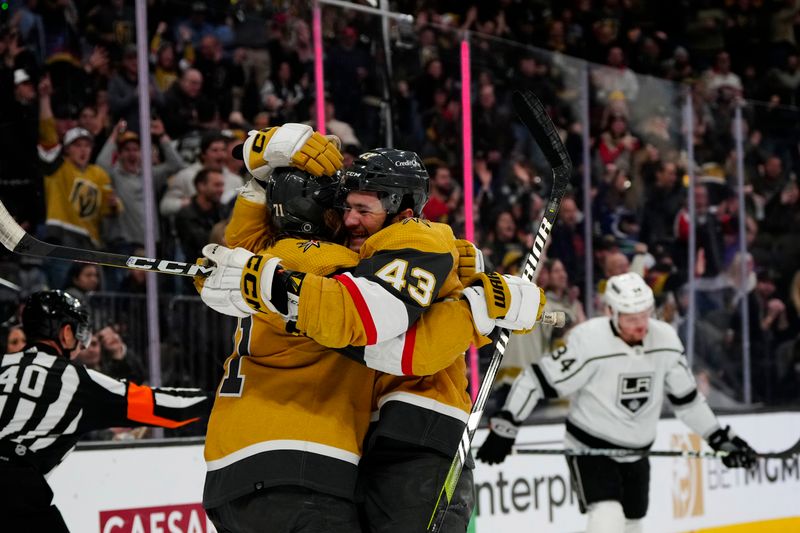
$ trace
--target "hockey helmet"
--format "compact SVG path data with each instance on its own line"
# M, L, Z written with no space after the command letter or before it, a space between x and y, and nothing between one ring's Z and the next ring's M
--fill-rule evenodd
M421 159L415 152L386 148L378 148L361 154L354 162L352 167L343 172L339 194L342 202L350 191L377 191L383 207L388 214L387 220L406 208L412 209L414 216L419 216L429 197L429 175Z
M320 176L316 177L309 173L292 167L283 167L275 170L265 184L268 203L270 205L272 221L279 233L317 237L330 237L324 216L325 210L333 207L338 185L338 177Z
M611 277L607 281L604 296L605 302L611 309L616 324L619 313L630 314L643 312L653 309L655 302L653 292L641 276L635 273L630 272Z
M22 327L29 341L42 340L52 340L58 342L58 333L64 325L71 325L76 338L83 347L87 347L91 340L91 331L88 312L78 299L61 290L47 290L34 293L26 300L24 309L22 313Z

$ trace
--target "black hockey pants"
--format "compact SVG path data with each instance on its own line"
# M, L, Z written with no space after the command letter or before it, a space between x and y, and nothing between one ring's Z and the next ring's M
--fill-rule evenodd
M415 446L390 439L379 438L360 463L358 497L365 533L421 533L425 532L439 494L453 459L429 448ZM468 468L464 467L442 528L442 533L466 533L474 503L472 465L471 460Z
M355 504L349 500L297 486L281 486L262 489L206 511L219 533L362 533Z

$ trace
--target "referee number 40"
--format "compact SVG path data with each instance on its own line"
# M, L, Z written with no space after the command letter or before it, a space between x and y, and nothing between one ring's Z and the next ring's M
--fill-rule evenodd
M45 383L47 375L47 370L41 367L33 365L26 366L19 380L20 365L15 365L7 368L0 375L0 388L4 394L10 394L16 384L20 393L29 397L36 398L41 396Z

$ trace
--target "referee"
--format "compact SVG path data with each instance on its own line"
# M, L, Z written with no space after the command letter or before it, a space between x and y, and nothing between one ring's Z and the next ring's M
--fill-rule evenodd
M145 425L176 428L205 417L210 410L210 396L198 389L156 389L112 378L69 361L71 356L90 341L89 315L78 300L62 290L36 292L27 299L22 315L23 327L28 343L23 351L3 355L0 361L0 515L3 525L10 531L44 531L56 533L69 532L59 511L52 503L53 493L44 477L71 451L82 434L94 430L117 426Z

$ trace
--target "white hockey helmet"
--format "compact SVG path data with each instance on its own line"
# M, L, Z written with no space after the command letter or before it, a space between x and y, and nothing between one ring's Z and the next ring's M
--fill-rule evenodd
M652 289L648 286L642 277L635 273L629 272L612 277L607 280L604 296L606 303L611 309L616 323L619 313L630 314L644 312L654 308L655 301Z

